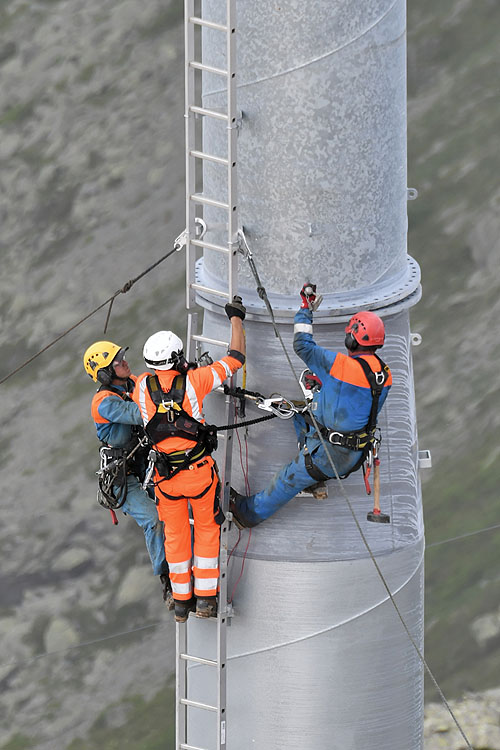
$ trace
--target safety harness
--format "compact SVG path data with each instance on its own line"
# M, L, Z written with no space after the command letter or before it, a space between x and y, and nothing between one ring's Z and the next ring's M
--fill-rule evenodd
M133 425L131 438L126 446L113 447L103 442L99 448L100 460L100 469L97 473L98 481L97 499L100 505L112 511L113 523L118 524L113 511L122 507L127 497L127 476L134 475L141 481L144 479L146 459L146 447L147 439L142 427ZM125 392L111 385L102 385L97 392L105 391L118 396L125 401L132 401L129 393L134 385L133 381L128 379Z
M175 451L167 454L160 451L155 451L156 456L149 455L150 465L154 464L160 476L170 479L179 472L205 456L211 454L217 447L217 428L213 425L207 425L197 420L186 412L182 405L186 389L186 373L175 376L172 386L168 392L163 391L157 375L149 375L146 380L148 391L152 400L156 407L156 412L145 428L145 432L153 444L157 444L167 438L174 437L195 441L193 448L183 451Z
M355 358L363 370L371 389L372 401L369 417L366 425L362 430L345 433L329 429L317 423L322 437L331 445L340 446L353 451L362 451L360 458L352 468L339 478L344 479L362 466L368 494L371 494L367 483L373 458L377 456L381 438L380 431L377 425L377 420L379 400L390 373L389 367L375 354L374 354L380 365L380 371L374 372L366 360L362 358ZM309 453L305 453L305 462L306 470L315 481L324 481L329 478L313 462ZM316 427L307 410L303 415L306 423Z

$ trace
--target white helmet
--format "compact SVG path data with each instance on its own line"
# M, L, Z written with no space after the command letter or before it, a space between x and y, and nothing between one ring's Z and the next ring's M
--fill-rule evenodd
M178 357L173 355L177 355L181 356L183 352L183 343L181 339L171 331L158 331L146 340L143 350L143 355L146 365L156 370L168 370L174 368L178 361Z

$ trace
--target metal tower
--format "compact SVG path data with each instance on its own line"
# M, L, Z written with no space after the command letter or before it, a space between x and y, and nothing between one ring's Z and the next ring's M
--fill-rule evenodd
M186 16L204 19L195 42L199 80L191 83L202 101L187 113L188 127L197 127L201 144L186 147L214 157L188 156L188 182L210 199L197 204L207 228L203 241L203 256L188 274L188 287L204 310L203 340L222 343L228 338L223 295L234 291L237 226L243 227L286 346L299 373L303 366L292 352L293 316L298 304L298 290L306 279L316 283L325 299L314 321L315 341L331 349L343 349L344 323L356 309L373 309L384 318L388 337L382 355L393 371L394 384L380 419L384 437L381 453L381 508L391 516L391 525L368 524L365 516L371 506L359 473L342 482L412 635L421 647L423 640L423 527L408 309L420 299L420 268L407 254L406 85L405 0L288 0L270 3L257 0L195 0ZM234 616L227 621L227 661L217 661L217 623L189 620L186 631L192 660L187 668L188 700L183 747L211 750L358 750L421 750L423 739L423 668L388 598L335 480L331 482L327 501L297 497L252 533L243 576L234 595ZM247 306L247 388L269 394L276 391L293 398L300 395L243 255L239 255L238 290ZM278 468L296 454L295 434L291 423L275 420L248 429L251 491L264 488ZM226 678L223 739L215 721L221 683L213 680L213 671ZM224 424L226 404L216 393L208 402L207 419ZM239 575L248 532L231 558L228 589ZM232 485L244 492L242 473L233 448ZM228 164L234 164L239 181L228 181ZM193 217L188 211L188 235L195 240ZM223 347L211 344L212 357L224 354ZM212 711L191 705L197 702L214 707ZM227 36L237 38L237 47L228 45ZM229 549L237 539L231 531Z

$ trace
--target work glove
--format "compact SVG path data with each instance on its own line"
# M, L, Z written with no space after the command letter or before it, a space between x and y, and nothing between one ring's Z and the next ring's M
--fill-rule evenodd
M322 386L322 382L320 378L315 374L309 371L305 374L304 379L305 388L308 390L315 391L319 390Z
M242 299L239 295L234 295L233 300L225 305L225 311L230 321L232 317L237 317L244 321L246 314L246 308L242 303Z
M300 294L302 301L301 305L301 309L310 309L313 311L317 310L323 298L322 295L316 295L316 285L306 282L301 289Z

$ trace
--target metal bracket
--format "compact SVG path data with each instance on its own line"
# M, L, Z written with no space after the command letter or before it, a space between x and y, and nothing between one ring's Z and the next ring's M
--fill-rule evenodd
M423 469L432 468L432 461L431 454L429 450L418 450L418 468Z
M248 244L243 226L237 231L238 246L238 250L242 255L246 259L252 258L252 253Z
M244 116L242 111L240 110L239 109L236 115L235 122L231 125L228 127L232 128L236 128L239 132L241 128Z
M196 239L201 240L204 236L206 234L207 228L206 222L200 217L195 217L195 227Z
M195 217L195 231L196 239L201 240L204 236L207 230L207 226L205 221L200 217ZM174 248L179 251L186 246L187 242L187 236L188 232L187 229L184 229L174 242Z

